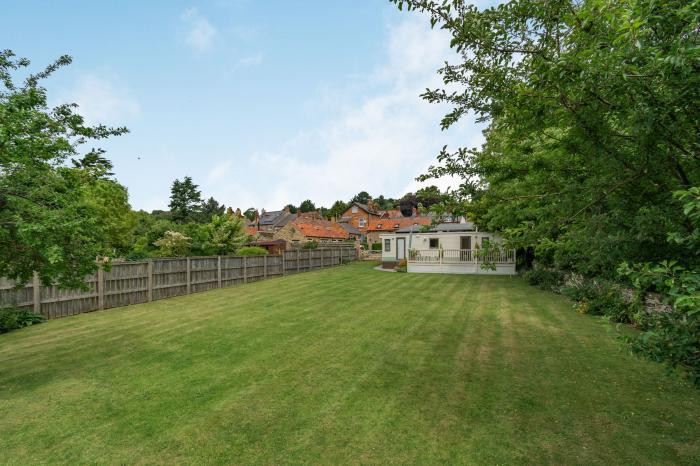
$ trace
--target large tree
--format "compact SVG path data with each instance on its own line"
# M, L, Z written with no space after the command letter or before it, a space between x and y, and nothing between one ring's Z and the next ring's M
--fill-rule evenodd
M220 204L217 200L212 197L210 197L207 201L202 204L202 222L210 222L214 215L222 215L226 212L226 207L224 204Z
M177 179L172 183L169 208L172 214L173 220L180 222L197 221L201 216L203 205L200 191L198 185L194 184L191 177L187 176L181 181Z
M371 198L371 197L368 192L364 191L362 191L357 194L351 198L350 203L355 203L355 202L363 204L367 204L367 203Z
M347 209L349 205L341 200L336 200L333 204L330 209L327 210L327 215L330 219L330 217L340 217Z
M309 199L307 199L302 202L299 207L299 212L304 213L312 212L316 210L316 207L314 203Z
M515 244L534 248L539 260L586 273L612 275L620 260L643 261L672 257L683 263L697 266L697 257L665 239L669 233L691 231L674 192L700 183L700 131L697 118L700 105L700 49L697 1L670 0L665 2L601 0L559 1L520 0L481 10L463 1L393 0L398 5L427 12L433 24L449 32L459 59L439 70L446 87L429 90L422 96L429 101L451 105L452 109L441 121L444 129L471 113L488 125L486 144L481 148L444 149L438 157L439 164L420 179L457 174L465 180L456 194L466 212L484 228L504 231Z
M80 156L80 149L87 142L125 133L127 128L112 128L101 125L89 126L76 111L77 104L63 104L52 109L48 108L46 91L39 82L71 62L71 57L63 56L40 72L28 75L21 84L15 82L13 74L29 66L29 60L16 58L10 50L0 51L0 167L0 275L26 282L35 270L45 283L56 282L64 286L80 286L84 276L97 270L96 257L113 254L119 247L115 238L120 227L115 226L112 211L120 218L126 205L126 191L110 178L101 149L93 149ZM103 203L112 201L116 203L113 211ZM73 167L65 164L74 159Z

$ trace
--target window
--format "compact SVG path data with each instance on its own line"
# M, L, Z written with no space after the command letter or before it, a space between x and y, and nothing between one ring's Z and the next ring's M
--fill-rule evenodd
M360 217L358 225L362 228L365 227L366 223L366 221L364 217Z
M358 211L358 207L355 205L353 205L352 208L352 213L357 213Z
M384 242L384 251L387 252L391 252L391 242L389 239L385 239Z
M382 224L380 223L379 222L376 226L377 229L381 229L382 228Z
M435 249L439 247L439 239L437 238L430 238L429 241L429 246L431 249Z

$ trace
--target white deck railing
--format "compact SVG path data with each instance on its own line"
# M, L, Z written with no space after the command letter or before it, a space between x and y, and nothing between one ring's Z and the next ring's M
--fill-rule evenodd
M497 264L515 264L515 250L511 250L503 251L493 250L486 252L482 250L452 249L436 249L418 250L414 249L409 251L408 263L415 263L437 264L444 263L480 263L487 262Z

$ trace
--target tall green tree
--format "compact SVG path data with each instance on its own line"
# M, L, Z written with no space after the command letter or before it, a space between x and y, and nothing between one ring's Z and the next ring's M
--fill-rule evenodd
M307 199L302 202L299 207L299 211L302 213L312 212L316 210L316 207L314 203L309 199Z
M81 147L88 142L126 133L126 128L112 128L101 125L89 126L76 111L77 104L63 104L52 109L48 108L46 90L39 83L72 61L70 57L64 55L40 72L28 75L20 85L12 75L30 66L29 60L16 57L11 50L3 50L0 55L0 275L24 282L28 281L35 270L45 283L54 282L67 287L81 286L83 277L97 269L95 258L113 253L116 246L113 220L94 196L117 201L119 212L126 204L125 191L113 181L105 182L109 175L102 150L94 149L80 156ZM73 167L66 163L75 157Z
M368 192L364 191L362 191L357 194L351 198L350 203L354 203L355 202L363 204L367 204L371 198L371 197Z
M253 221L255 218L258 210L253 207L250 207L243 213L244 217L250 221Z
M341 200L336 200L333 204L330 209L327 210L327 215L329 218L334 217L339 217L347 210L348 206L345 202Z
M202 216L201 221L205 223L210 221L214 215L222 215L226 212L226 208L224 204L220 204L217 200L211 197L202 204Z
M440 123L445 129L470 113L488 125L484 147L443 149L437 162L421 180L452 174L464 179L453 198L482 228L504 231L514 244L533 248L541 261L591 274L612 275L620 261L654 261L666 257L697 267L697 258L681 245L665 241L668 233L691 229L673 192L700 184L700 127L697 123L700 104L700 48L698 22L699 1L668 0L662 3L646 0L623 2L612 0L555 1L519 0L484 9L460 0L392 0L401 7L426 12L434 26L447 30L459 59L438 70L446 87L425 91L425 100L452 106Z
M440 203L443 199L443 195L437 186L432 185L421 189L417 190L415 195L418 202L424 208L428 209L432 206Z
M198 185L194 184L191 177L187 176L181 181L177 179L172 183L169 207L171 211L173 220L180 222L196 221L200 218L203 206L201 195Z

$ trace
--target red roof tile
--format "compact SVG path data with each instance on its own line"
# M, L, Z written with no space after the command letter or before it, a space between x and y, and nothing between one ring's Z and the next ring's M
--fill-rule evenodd
M348 239L350 234L338 224L324 220L303 220L293 222L293 226L306 237L315 238Z
M430 217L404 217L402 218L393 218L374 220L375 219L370 220L367 227L367 231L392 232L400 228L408 227L415 224L421 225L429 225L432 220Z

